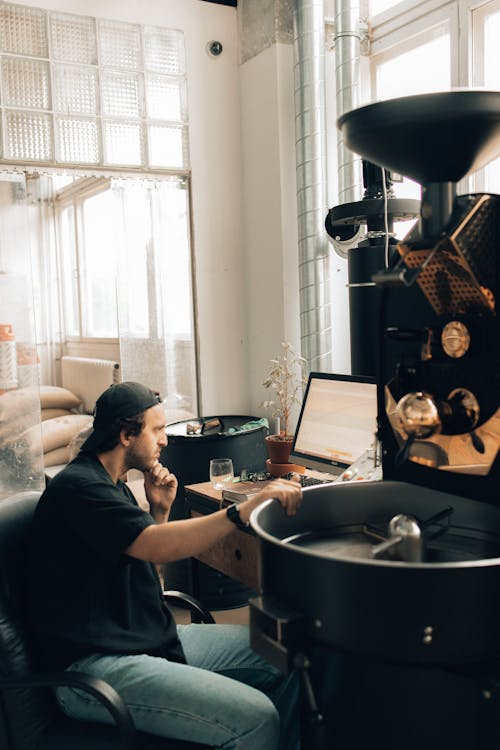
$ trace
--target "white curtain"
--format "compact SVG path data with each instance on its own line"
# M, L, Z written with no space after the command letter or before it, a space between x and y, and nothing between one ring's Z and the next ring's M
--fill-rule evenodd
M39 373L35 332L35 306L32 259L30 248L30 231L26 201L26 185L24 175L12 174L0 174L0 500L20 491L44 489L44 481L40 420Z
M112 189L122 205L123 231L119 241L117 287L120 348L123 380L137 380L158 391L166 403L169 422L190 418L198 413L197 382L193 309L188 187L182 178L154 182L150 180L112 180Z
M44 384L60 385L60 359L62 355L63 335L61 316L59 267L57 257L57 236L54 212L52 175L33 173L27 175L27 205L29 224L35 306L36 339L38 356L40 361L40 381Z

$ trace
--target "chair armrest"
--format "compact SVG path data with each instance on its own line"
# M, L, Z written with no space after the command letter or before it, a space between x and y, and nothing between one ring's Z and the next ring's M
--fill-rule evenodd
M211 613L195 598L183 592L172 590L167 590L163 592L164 600L168 603L189 609L191 613L191 621L206 624L215 624L215 621Z
M62 673L31 674L21 678L6 678L0 677L0 691L9 689L70 687L79 689L90 694L100 702L109 712L120 734L123 750L132 750L135 746L136 731L130 711L122 698L114 688L103 680L82 672L71 671Z

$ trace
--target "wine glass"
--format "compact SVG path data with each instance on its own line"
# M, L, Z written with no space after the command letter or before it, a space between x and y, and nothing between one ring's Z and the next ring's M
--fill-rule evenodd
M228 458L216 458L210 460L210 480L215 490L222 490L234 480L234 470L232 460Z

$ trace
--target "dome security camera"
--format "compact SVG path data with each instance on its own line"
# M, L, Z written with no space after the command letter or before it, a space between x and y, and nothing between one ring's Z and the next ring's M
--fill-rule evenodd
M216 57L221 54L223 50L223 46L221 42L215 40L211 40L207 45L207 51L210 56Z

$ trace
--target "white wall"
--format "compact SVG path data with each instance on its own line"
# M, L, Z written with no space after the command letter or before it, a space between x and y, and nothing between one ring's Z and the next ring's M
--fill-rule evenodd
M261 413L260 402L271 397L260 385L268 369L269 359L281 354L281 342L285 339L292 343L296 351L300 351L297 215L293 78L293 45L273 44L241 66L241 94L243 149L245 272L247 301L248 348L250 355L248 370L252 413Z

